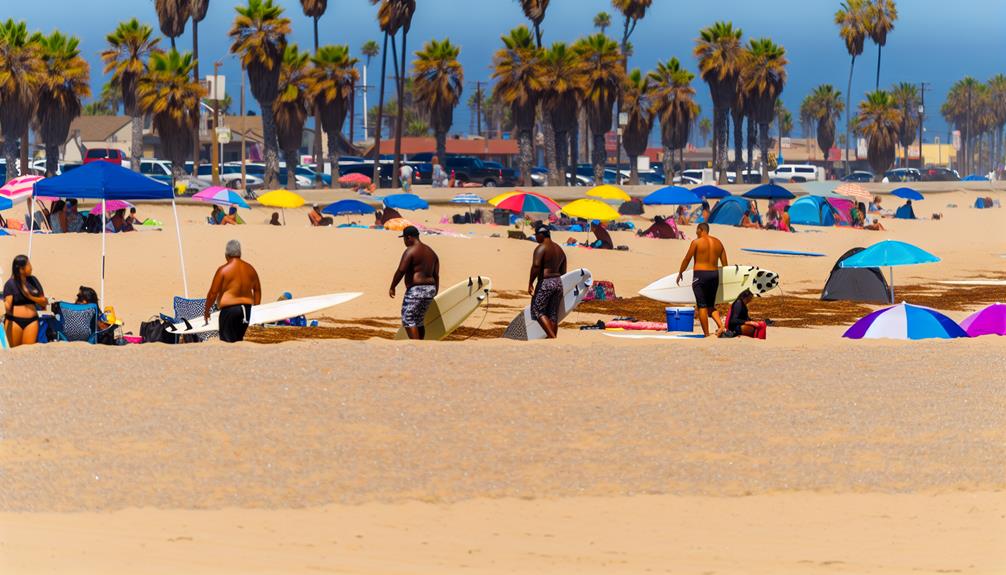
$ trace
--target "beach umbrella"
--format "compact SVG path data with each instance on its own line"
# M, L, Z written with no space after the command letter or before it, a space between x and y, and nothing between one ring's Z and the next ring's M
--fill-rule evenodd
M485 203L485 200L476 194L472 193L463 193L454 196L449 202L453 204L458 204L477 205Z
M602 185L593 188L585 194L591 197L622 202L629 201L631 200L631 196L618 187L611 185Z
M703 185L692 189L691 191L699 197L703 199L720 199L731 196L730 192L713 185Z
M226 187L216 186L211 186L193 195L193 199L221 206L235 206L247 209L251 208L244 199L235 191Z
M928 263L935 263L941 261L938 257L911 244L894 240L885 240L875 244L852 256L840 262L840 268L875 268L888 267L890 271L891 303L894 303L894 280L893 267L898 266L916 265Z
M769 183L757 187L744 194L743 197L750 199L766 199L770 200L779 199L794 199L795 195L788 190L776 184Z
M678 186L669 186L655 191L650 194L643 199L644 205L688 205L701 204L703 200L691 190Z
M895 196L903 199L916 201L920 201L924 200L924 196L919 192L911 188L907 187L903 187L895 190L890 193Z
M857 183L851 182L847 182L841 184L834 190L837 194L855 199L860 202L866 203L870 203L873 198L872 194L864 187Z
M125 210L134 206L128 202L121 200L109 200L96 205L89 213L91 215L97 215L114 213L120 210Z
M282 210L283 222L285 226L285 209L289 208L292 209L299 208L305 204L304 198L297 194L284 189L278 189L266 193L258 197L258 202L264 206L280 208Z
M589 220L610 221L621 219L621 215L609 205L603 202L592 199L581 199L572 202L563 207L561 211L568 216Z
M1006 336L1006 304L996 303L985 308L971 315L960 324L970 337L977 337L985 335L993 335Z
M383 202L386 207L397 209L412 210L424 210L429 208L429 203L416 195L407 193L390 195L383 198Z
M842 335L850 339L894 339L909 340L932 339L947 339L968 337L968 333L950 318L935 310L925 307L903 303L892 307L876 311L859 320Z
M8 210L14 207L14 203L11 199L6 197L0 196L0 211Z
M353 185L357 184L368 185L372 183L371 178L364 174L360 173L351 173L338 178L337 182L341 184Z
M526 214L530 213L539 214L550 214L558 212L562 209L557 203L547 197L536 194L526 193L520 193L512 194L495 204L497 208L521 214Z
M376 211L374 207L361 201L353 199L345 199L326 206L322 211L322 213L334 216L351 215L361 215L373 213Z
M9 199L13 202L17 202L32 195L36 183L44 179L43 176L31 175L15 178L0 187L0 195Z

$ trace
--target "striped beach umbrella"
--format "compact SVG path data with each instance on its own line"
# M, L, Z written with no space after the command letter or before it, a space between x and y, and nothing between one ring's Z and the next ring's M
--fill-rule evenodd
M485 203L484 199L476 194L472 193L463 193L455 196L450 200L450 203L455 204L477 205Z
M870 203L873 198L871 193L864 187L856 183L850 182L842 183L834 190L837 194L852 198L863 203Z
M194 195L193 199L221 206L235 206L247 209L251 208L244 199L235 191L225 187L219 186L213 186L205 189Z
M925 307L903 303L892 307L876 311L861 319L846 331L843 337L851 339L894 339L909 340L932 339L947 339L968 337L968 333L950 318L935 310Z
M0 196L3 196L15 202L25 199L32 195L35 183L45 179L41 176L31 175L15 178L8 182L0 188Z
M536 194L522 192L513 194L495 204L497 208L502 209L521 214L551 214L559 212L561 208L558 204L549 198Z

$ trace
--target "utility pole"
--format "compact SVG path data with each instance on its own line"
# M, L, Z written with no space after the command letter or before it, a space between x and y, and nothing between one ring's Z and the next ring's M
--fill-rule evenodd
M355 104L356 84L354 79L350 95L349 128L349 142L351 146L354 146L355 128Z
M221 61L215 61L213 65L213 72L214 76L213 81L213 127L211 135L211 176L213 186L220 186L220 171L219 166L221 158L219 152L218 136L219 120L219 98L220 94L219 79L219 69L221 65ZM198 167L194 167L194 176L198 177Z
M241 79L240 107L242 135L240 148L241 154L241 170L242 186L247 190L246 155L246 136L247 132L246 123L247 119L245 107L245 75L242 70Z
M920 94L921 96L920 105L918 109L919 115L919 163L920 174L925 166L923 148L924 125L925 113L925 92L928 88L928 83L924 82L920 82Z
M482 130L481 113L481 104L482 100L481 89L481 82L477 80L476 85L476 119L477 133L480 138L483 134Z

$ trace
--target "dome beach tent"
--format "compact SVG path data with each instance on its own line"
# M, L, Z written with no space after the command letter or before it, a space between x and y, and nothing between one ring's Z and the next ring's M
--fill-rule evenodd
M749 201L743 198L734 196L730 196L719 200L716 205L711 211L708 223L733 226L739 225L745 212L749 209Z
M174 216L183 286L185 297L189 296L179 221L173 190L167 185L117 165L107 162L93 162L58 176L42 180L35 184L32 202L36 196L102 200L102 243L101 266L101 286L100 299L104 301L107 214L104 208L110 200L170 200ZM29 258L31 251L33 230L29 228ZM29 210L34 211L33 205Z
M890 289L882 273L879 268L841 268L841 263L847 259L863 251L864 248L857 247L846 252L835 264L821 294L821 301L845 301L869 303L889 303Z
M791 204L789 212L791 222L798 225L821 226L833 226L836 222L836 209L824 198L816 196L807 196L797 200Z

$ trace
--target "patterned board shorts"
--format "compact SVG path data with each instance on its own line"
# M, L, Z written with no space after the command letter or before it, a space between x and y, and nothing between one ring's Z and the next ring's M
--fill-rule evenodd
M419 327L424 325L424 319L427 311L437 293L436 287L431 285L419 285L408 288L403 299L402 312L402 323L404 327Z
M537 321L541 316L545 315L554 323L558 323L558 315L559 307L563 293L562 279L558 277L546 278L539 282L531 303L531 315L533 319Z

